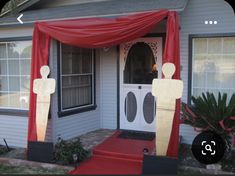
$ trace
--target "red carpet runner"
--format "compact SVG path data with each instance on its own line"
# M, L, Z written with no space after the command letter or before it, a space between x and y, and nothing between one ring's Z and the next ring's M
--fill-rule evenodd
M148 148L150 153L153 151L155 142L154 141L135 140L118 138L119 133L121 132L117 132L107 139L102 143L93 149L93 156L87 160L83 162L76 168L68 174L98 174L102 175L107 174L141 174L142 172L143 149L144 148Z

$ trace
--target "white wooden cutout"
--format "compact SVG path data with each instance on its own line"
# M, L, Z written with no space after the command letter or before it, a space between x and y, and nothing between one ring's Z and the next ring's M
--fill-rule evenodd
M176 99L178 99L182 97L183 87L183 81L174 79L172 79L172 77L175 72L175 65L171 63L165 63L162 68L162 71L165 77L164 79L154 79L152 83L152 93L156 98L157 103L156 104L156 155L159 156L166 156L167 151L170 138L172 129L173 120L175 112ZM175 146L171 146L169 147L173 147Z
M50 70L48 66L45 65L40 68L41 79L35 79L33 83L33 91L36 95L37 93L36 108L36 120L37 140L40 141L45 141L46 130L47 126L49 109L50 105L50 95L54 93L55 91L55 79L49 78L47 78L50 72Z

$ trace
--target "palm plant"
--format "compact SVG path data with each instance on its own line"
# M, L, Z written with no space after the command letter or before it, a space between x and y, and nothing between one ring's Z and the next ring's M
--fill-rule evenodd
M227 101L227 94L225 93L224 92L222 96L220 92L218 95L218 98L216 99L213 93L206 92L208 93L202 93L202 96L196 97L192 96L192 100L193 104L191 105L187 105L189 104L182 103L182 107L181 116L184 123L193 126L196 131L203 131L210 130L215 132L220 135L223 139L224 138L229 150L231 149L231 138L235 131L235 94L232 95L229 101Z

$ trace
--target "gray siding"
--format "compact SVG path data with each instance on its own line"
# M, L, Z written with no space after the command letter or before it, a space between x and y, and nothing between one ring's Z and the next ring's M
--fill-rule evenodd
M101 118L101 127L103 128L116 129L117 127L117 58L119 53L117 53L117 48L115 47L111 47L113 48L109 48L109 50L105 52L102 48L100 51L101 51L100 56L100 78L101 86L100 90L101 100L100 102L101 106L101 112L100 110Z
M27 139L28 119L27 117L7 116L1 115L0 118L0 144L1 144L5 145L3 139L4 138L5 138L9 146L14 147L26 147L27 143Z
M5 115L0 115L0 144L5 145L3 139L4 138L5 138L9 146L14 147L19 147L26 148L27 146L28 126L28 117L13 116ZM48 123L46 135L46 141L51 141L52 139L51 131L52 132L51 120L49 120Z
M5 28L0 28L0 41L3 38L13 38L17 37L32 36L33 30L33 28L31 27L21 27L17 28L13 27L7 27Z
M58 86L57 84L56 92L53 94L51 107L52 111L51 111L53 119L52 126L53 126L53 130L52 134L54 143L60 136L64 140L79 136L80 135L100 128L100 78L99 71L100 73L99 66L99 54L100 53L96 52L96 56L97 56L95 60L96 62L96 100L97 108L94 110L90 111L62 117L58 117ZM55 78L57 81L57 68L58 70L57 64L58 66L57 57L57 45L55 41L53 43L53 47L50 58L50 64L52 68L51 77Z
M15 116L5 115L0 115L0 144L4 144L3 140L1 139L5 138L9 145L9 146L16 147L21 147L25 148L27 144L28 124L28 117ZM15 38L20 37L27 37L32 36L33 28L24 28L20 27L22 28L0 28L0 41L4 42L5 38L15 40ZM47 130L46 137L46 141L51 141L52 137L52 125L51 120L49 120Z
M181 72L181 77L184 82L184 89L182 101L187 102L188 86L188 57L188 53L189 49L188 46L189 34L202 34L225 33L235 33L235 22L234 13L231 7L223 0L189 0L189 1L185 9L180 16L180 22L181 28L180 33L181 65L183 66L183 70ZM183 135L183 142L190 143L196 134L192 129L193 128L183 125L181 127L181 135ZM210 20L214 21L214 20L218 21L218 25L205 25L204 20Z

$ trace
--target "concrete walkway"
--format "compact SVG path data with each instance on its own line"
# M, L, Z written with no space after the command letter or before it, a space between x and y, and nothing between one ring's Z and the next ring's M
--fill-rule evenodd
M55 164L43 163L31 161L19 159L7 158L0 157L0 164L1 164L9 166L13 166L18 167L22 166L27 167L39 168L48 169L62 169L68 171L72 170L74 168L69 166L64 166Z
M106 139L112 135L117 130L103 129L98 129L100 130L96 130L85 134L80 136L79 137L84 148L88 150L92 149L92 148L101 143Z
M20 166L34 168L53 169L58 169L62 170L69 171L73 170L74 168L70 166L64 166L55 164L43 163L31 161L26 160L26 149L22 148L16 148L5 154L0 156L0 164L8 166L16 166L16 167ZM85 134L80 136L79 137L85 149L91 150L92 148L101 143L107 138L112 135L115 131L115 130L104 129L100 129ZM77 138L74 138L70 140L73 140Z

